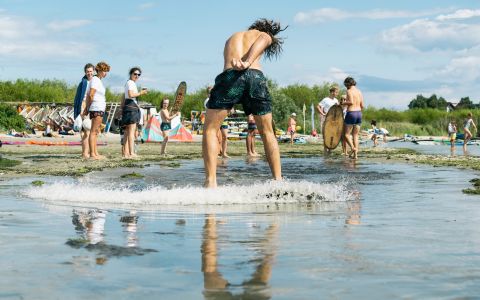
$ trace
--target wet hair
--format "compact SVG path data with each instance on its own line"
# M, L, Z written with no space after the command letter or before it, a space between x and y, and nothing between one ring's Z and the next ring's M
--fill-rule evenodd
M344 85L347 87L355 86L356 85L356 81L351 77L347 77L344 81Z
M129 72L130 77L135 71L140 71L138 72L142 73L142 69L141 71L140 67L132 67Z
M376 126L377 124L376 120L372 120L371 122L371 126L372 125Z
M277 58L281 54L282 50L282 46L285 39L281 38L275 37L277 34L287 29L288 26L282 29L280 23L272 20L264 19L266 18L262 18L256 20L247 30L256 30L267 33L271 38L272 42L268 48L266 48L264 52L267 59Z
M102 61L98 63L97 64L95 68L95 69L98 73L100 71L105 72L109 72L110 70L110 66L105 62Z
M334 93L332 92L339 90L338 87L334 86L332 86L329 90L330 93Z
M89 63L87 63L84 67L84 72L86 72L88 68L96 69L95 68L95 66L93 64Z

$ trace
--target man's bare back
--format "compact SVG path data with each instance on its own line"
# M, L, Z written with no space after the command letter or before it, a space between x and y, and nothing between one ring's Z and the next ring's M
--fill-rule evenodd
M359 111L363 110L364 107L363 102L363 96L360 90L354 86L351 86L347 91L347 98L345 104L348 104L347 111Z
M260 59L264 51L272 42L272 38L267 33L256 30L250 30L234 33L226 42L224 50L224 70L231 69L241 70L249 68L254 69L261 70Z

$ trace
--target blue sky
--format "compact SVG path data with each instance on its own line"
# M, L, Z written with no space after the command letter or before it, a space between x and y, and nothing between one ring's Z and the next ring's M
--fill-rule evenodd
M411 0L395 1L276 1L272 0L256 1L116 1L0 0L0 80L58 78L74 85L82 77L84 63L106 60L113 67L105 82L114 90L123 87L130 66L142 66L143 72L139 85L172 92L180 81L185 80L193 91L212 83L216 75L222 71L224 42L233 32L243 30L259 17L274 18L289 27L283 34L286 38L283 55L277 61L264 61L264 72L281 86L298 83L311 85L326 82L342 83L347 75L355 77L368 105L391 108L404 109L416 94L428 95L435 93L455 102L464 96L470 96L476 103L480 101L480 92L475 84L480 75L480 1Z

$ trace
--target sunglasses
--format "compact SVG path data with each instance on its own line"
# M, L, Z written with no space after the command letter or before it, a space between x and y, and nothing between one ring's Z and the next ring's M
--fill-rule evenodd
M133 73L133 75L138 76L140 77L141 75L141 73Z

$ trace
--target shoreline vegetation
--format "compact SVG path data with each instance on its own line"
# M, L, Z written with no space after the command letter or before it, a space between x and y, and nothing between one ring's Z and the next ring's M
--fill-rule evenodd
M444 98L433 95L426 97L419 95L411 101L407 110L400 111L383 108L367 107L363 112L363 119L362 130L370 129L370 120L377 120L377 128L386 128L393 136L401 136L408 134L415 136L441 136L446 135L446 129L450 120L454 120L461 125L470 110L474 113L474 121L478 123L480 115L475 113L479 105L473 104L469 97L463 97L453 112L447 112L446 108L449 103ZM65 81L57 80L31 80L19 79L15 81L0 81L0 131L6 131L12 129L19 131L23 130L21 123L22 117L14 114L12 103L44 102L42 103L73 104L76 87L75 85L69 86ZM286 129L288 117L294 112L303 120L303 105L306 109L306 123L299 122L300 126L306 129L305 134L311 134L311 105L316 106L320 100L329 95L330 87L338 84L326 82L322 84L310 86L302 84L295 84L281 87L270 79L268 82L273 101L273 118L279 128ZM188 90L181 112L183 117L189 119L191 111L204 111L204 101L206 97L206 87L194 91ZM175 91L167 92L149 89L149 93L140 98L141 102L149 103L159 108L161 100L165 97L172 99ZM121 93L114 93L107 88L106 98L108 102L120 102ZM319 124L318 116L315 111L315 124L318 129ZM340 86L340 96L345 94L345 90ZM365 100L368 107L368 99ZM299 131L303 133L303 128Z
M176 168L181 165L181 160L202 159L201 143L197 142L190 143L171 143L167 157L160 157L160 144L146 144L140 145L140 159L134 160L126 160L121 158L119 153L120 145L115 143L111 143L101 148L101 151L108 159L95 161L91 160L82 160L80 156L81 149L77 147L13 146L2 147L0 163L0 174L5 177L24 175L29 176L41 175L62 176L81 176L89 172L112 168L142 168L147 165L156 164L163 167ZM382 162L400 162L430 165L436 167L454 167L463 169L480 170L480 157L466 157L462 156L452 157L441 155L434 155L420 154L411 149L374 147L361 148L360 160L372 160ZM310 144L298 145L280 144L280 151L282 158L314 157L324 156L322 144ZM244 141L229 141L229 155L234 159L243 158L247 160ZM338 147L330 156L333 159L339 159L351 160L342 156L341 151ZM263 147L259 144L257 148L262 156L260 159L264 159ZM128 176L136 176L134 172Z

